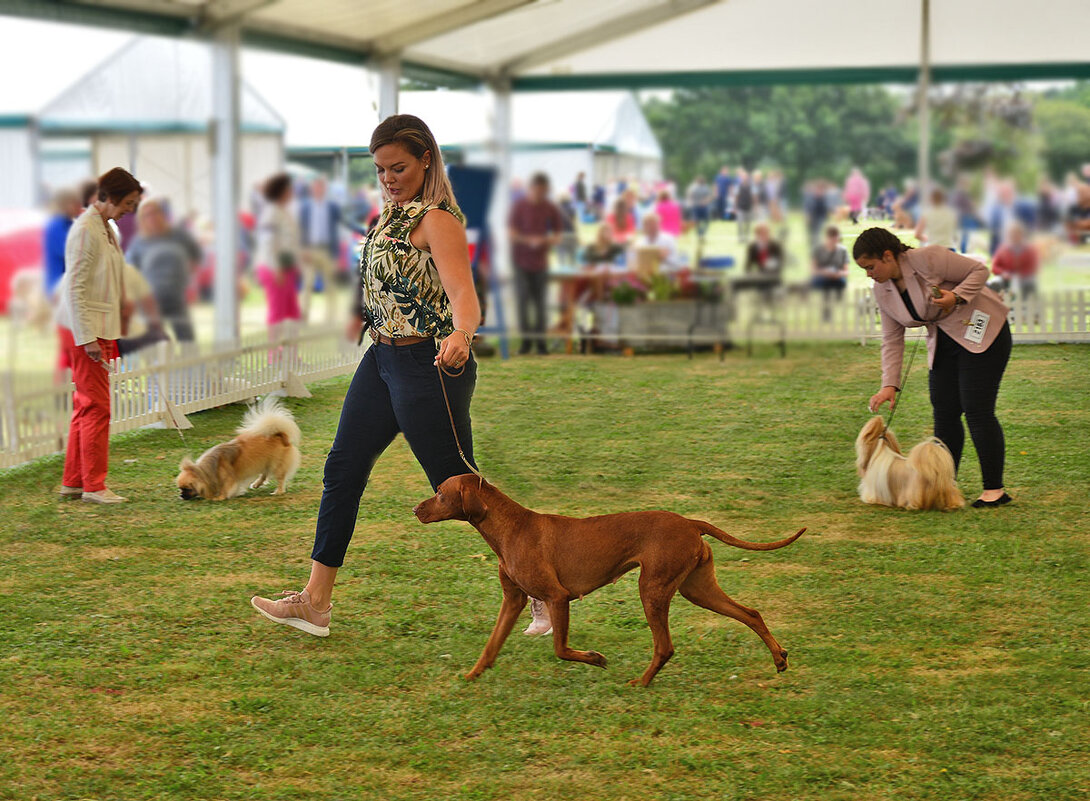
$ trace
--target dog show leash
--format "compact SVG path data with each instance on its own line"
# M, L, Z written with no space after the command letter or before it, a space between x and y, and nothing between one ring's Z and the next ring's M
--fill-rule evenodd
M926 336L924 337L917 337L907 365L904 370L897 393L899 395L902 393L907 381L908 376L910 372L920 343ZM880 437L884 439L889 429L897 407L899 405L897 396L895 397Z
M444 381L444 372L448 377L457 378L464 374L465 368L464 363L457 373L448 371L438 363L435 364L439 375L439 379L451 426L459 456L468 469L480 479L480 485L483 485L484 477L482 473L470 463L465 455L457 433L456 426Z

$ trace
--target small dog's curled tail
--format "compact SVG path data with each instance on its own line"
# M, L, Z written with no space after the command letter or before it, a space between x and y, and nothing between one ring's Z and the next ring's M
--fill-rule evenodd
M283 406L278 397L266 395L260 402L249 407L239 427L235 433L239 435L246 434L269 437L281 435L287 440L287 444L298 447L301 440L301 433L290 410Z
M805 526L790 537L777 541L765 543L755 543L739 539L704 521L693 521L698 525L702 534L710 535L729 545L747 550L766 551L778 549L789 545L799 538L807 530Z
M916 445L909 453L907 459L909 464L915 471L916 483L909 508L918 509L934 509L946 511L961 508L966 503L956 483L955 467L951 453L944 443L934 436Z

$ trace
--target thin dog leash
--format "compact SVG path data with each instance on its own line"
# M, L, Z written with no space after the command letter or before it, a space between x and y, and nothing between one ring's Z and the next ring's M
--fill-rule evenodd
M444 380L444 372L448 377L457 378L464 374L465 368L464 363L457 373L448 371L437 363L436 366L439 376L440 383L452 430L459 455L465 465L471 472L479 477L480 481L479 486L483 485L484 476L470 463L465 455L458 436L455 423Z
M902 393L904 388L919 346L923 338L918 337L910 355L910 358L901 378L900 387L897 391L898 396ZM889 429L897 407L899 404L898 397L895 397L893 402L881 436L881 438L884 438Z

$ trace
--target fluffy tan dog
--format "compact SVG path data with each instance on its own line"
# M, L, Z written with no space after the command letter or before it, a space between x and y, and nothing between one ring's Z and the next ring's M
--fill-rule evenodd
M301 457L298 447L302 435L290 412L275 398L267 395L264 400L247 411L234 439L209 449L194 463L188 456L181 463L176 483L184 500L200 498L222 500L239 496L249 488L256 489L271 477L277 485L273 495L283 494L299 466Z
M905 458L892 431L886 429L882 416L875 416L864 425L856 440L857 468L860 477L859 496L866 503L916 510L937 510L948 511L964 506L965 501L955 481L955 469L951 453L939 439L932 437L916 445Z

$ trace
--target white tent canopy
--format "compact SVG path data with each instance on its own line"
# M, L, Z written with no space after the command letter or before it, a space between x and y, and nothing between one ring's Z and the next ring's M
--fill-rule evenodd
M672 85L678 80L760 80L763 71L767 80L914 80L919 57L920 0L887 0L863 5L855 0L469 0L266 0L59 0L49 3L0 0L0 12L180 35L212 31L225 24L239 25L244 43L359 63L399 61L409 74L431 74L473 80L510 79L516 88L562 88L561 76L572 86L631 86L634 78ZM937 79L1090 77L1085 34L1090 17L1085 0L990 0L940 0L932 10L932 58Z

